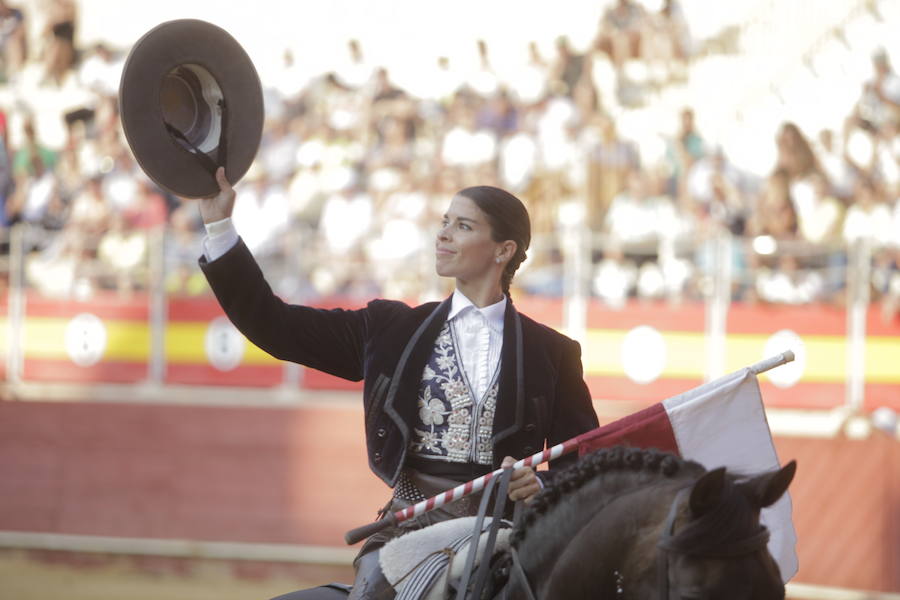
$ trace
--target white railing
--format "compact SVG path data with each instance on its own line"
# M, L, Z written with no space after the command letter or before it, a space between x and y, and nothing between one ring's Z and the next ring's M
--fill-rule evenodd
M654 288L652 299L702 303L705 308L704 334L706 351L704 371L708 380L724 373L728 313L733 301L758 286L761 269L747 266L755 252L752 241L733 237L724 229L706 241L682 240L620 247L622 265L633 259L653 265L676 260L694 270L682 289L669 289L665 294ZM871 262L875 249L864 243L848 248L823 248L800 244L780 244L779 256L793 255L809 265L801 274L832 281L846 307L847 370L845 402L856 409L864 404L866 320L870 302ZM562 290L563 326L572 337L583 338L587 331L587 313L591 303L606 302L610 311L616 311L616 301L597 294L604 291L597 275L604 265L598 260L608 246L609 238L590 232L580 218L562 224L558 235L536 236L531 255L554 255L556 263L549 273L559 281L542 289ZM165 334L168 323L167 279L178 269L185 268L199 278L196 257L184 256L183 263L171 260L172 237L161 231L147 234L147 251L144 263L135 271L145 274L134 283L148 303L150 338L147 384L164 386L166 369ZM16 226L10 233L10 252L2 263L8 271L5 367L9 384L22 383L24 358L23 327L27 313L26 300L37 282L29 279L29 262L41 260L39 251L28 251L28 240L39 238L25 226ZM305 262L317 242L313 232L286 233L277 245L283 250L260 261L265 272L288 301L311 303L321 300L308 282L316 276L316 266ZM420 286L411 301L442 296L447 290L435 276L429 252L423 252L413 260L403 260L401 267L412 271ZM95 260L83 270L110 287L109 267ZM645 292L632 280L618 298L640 298ZM381 295L391 287L389 281L378 281L376 288L365 288L369 298ZM285 369L285 385L296 384L301 374L296 368ZM371 265L361 262L350 265L352 271L372 273ZM705 265L702 269L697 260L702 243ZM343 256L331 259L346 265L354 259ZM526 282L529 275L527 268L519 277ZM841 259L830 265L829 256ZM743 266L736 258L744 255Z

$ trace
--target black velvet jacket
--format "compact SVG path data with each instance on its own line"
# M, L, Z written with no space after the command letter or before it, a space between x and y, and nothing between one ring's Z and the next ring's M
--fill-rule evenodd
M411 307L398 301L376 300L359 310L327 310L287 304L274 295L247 247L242 241L213 263L201 258L199 263L226 315L249 340L273 356L354 381L364 379L364 405L366 441L370 468L392 488L404 464L417 404L418 389L425 365L450 308L450 299ZM596 427L598 422L583 378L579 344L518 312L509 302L505 314L498 401L494 419L494 469L507 454L519 459ZM554 469L575 459L571 456L555 460Z

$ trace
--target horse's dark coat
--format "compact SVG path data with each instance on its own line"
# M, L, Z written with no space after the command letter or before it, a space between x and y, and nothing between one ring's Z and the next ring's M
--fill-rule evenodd
M785 592L776 564L765 548L729 558L721 558L736 542L760 535L759 510L781 497L793 475L793 463L779 471L747 479L723 471L707 473L700 464L657 451L626 448L598 450L556 477L554 484L537 495L513 540L537 598L657 598L657 548L666 516L679 489L691 489L690 499L678 507L673 544L678 553L667 568L673 597L744 598L751 600L781 600ZM514 589L506 589L509 598L521 597Z

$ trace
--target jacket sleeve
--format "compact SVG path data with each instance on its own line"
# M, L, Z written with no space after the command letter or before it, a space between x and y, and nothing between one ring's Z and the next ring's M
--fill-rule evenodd
M243 241L239 242L225 254L211 263L201 257L200 266L225 313L238 330L262 350L279 359L298 363L343 378L356 381L364 377L364 348L369 318L368 309L352 310L335 309L327 310L285 303L275 295Z
M587 385L584 381L580 344L574 340L566 339L562 354L557 382L555 409L551 419L551 425L547 439L547 446L551 447L600 426ZM577 453L573 452L551 462L549 474L550 479L557 472L577 462Z

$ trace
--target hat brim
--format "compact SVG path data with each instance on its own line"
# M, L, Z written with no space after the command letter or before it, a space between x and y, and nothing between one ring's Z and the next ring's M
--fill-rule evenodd
M216 194L219 188L212 173L167 131L160 102L161 89L166 76L181 65L194 64L206 69L221 89L226 108L224 116L225 153L224 160L214 151L210 153L213 161L224 162L227 178L233 185L247 172L257 152L262 134L264 115L263 99L259 77L248 55L233 37L221 28L201 20L185 19L162 23L148 32L134 44L124 65L119 92L120 114L126 139L138 163L147 175L161 187L178 196L189 198L209 197Z

